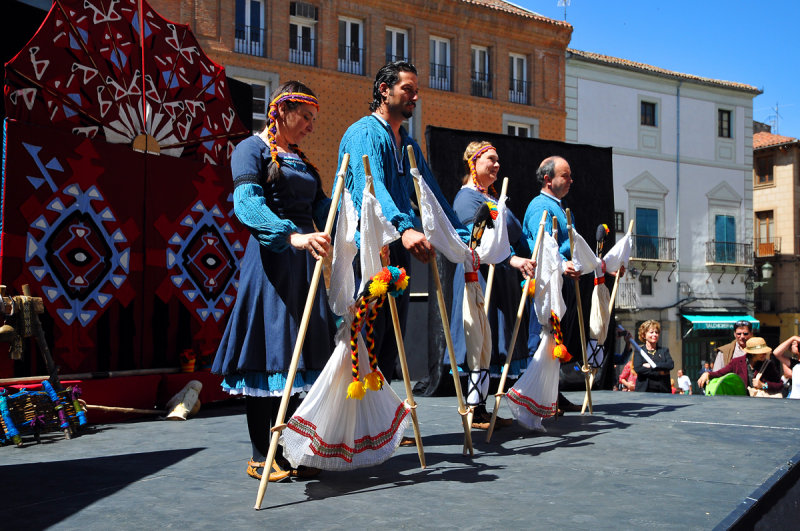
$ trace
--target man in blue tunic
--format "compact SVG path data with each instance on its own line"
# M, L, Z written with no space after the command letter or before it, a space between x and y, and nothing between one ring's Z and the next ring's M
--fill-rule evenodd
M572 262L567 223L566 212L561 200L568 194L573 181L569 164L563 157L551 156L542 161L535 175L541 187L540 194L533 199L527 207L523 222L523 232L529 243L529 247L533 250L543 210L547 212L545 230L552 230L552 218L555 217L558 223L557 241L562 258L567 261L565 275L570 279L580 278L580 272L576 271ZM528 347L531 356L536 352L540 339L541 326L536 318L535 313L530 311ZM574 312L574 290L572 282L564 282L563 294L569 311ZM558 405L560 411L580 411L580 407L569 402L559 392ZM570 331L562 319L562 327L567 335Z
M409 269L411 255L425 264L435 256L435 250L422 232L416 228L412 200L415 194L406 147L413 147L419 171L443 208L450 221L466 242L470 236L445 199L423 156L418 144L411 138L402 126L403 122L412 117L419 95L416 68L406 61L396 61L383 66L376 75L373 87L373 100L370 105L371 114L360 119L349 127L342 138L339 149L339 167L345 153L349 153L350 159L344 183L350 192L356 209L360 211L365 180L362 156L368 155L374 180L375 194L385 216L401 234L401 239L390 244L390 264ZM389 382L393 376L398 353L389 311L380 312L375 322L375 351L381 371ZM409 299L409 289L397 301L401 330L405 330Z

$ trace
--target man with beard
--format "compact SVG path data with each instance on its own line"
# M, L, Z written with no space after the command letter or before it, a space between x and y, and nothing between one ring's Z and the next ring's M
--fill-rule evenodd
M380 204L385 218L393 224L401 235L401 239L389 245L389 263L409 270L411 255L424 264L435 257L435 250L420 229L416 228L412 200L415 193L406 146L413 147L419 171L441 205L451 223L465 242L469 242L469 234L445 199L423 156L418 144L408 134L402 126L403 122L412 117L419 95L416 67L406 61L395 61L385 65L377 72L373 86L373 100L370 104L371 114L360 119L348 128L340 143L338 161L339 167L346 152L350 157L344 184L351 193L354 206L360 212L365 179L362 155L368 155L374 182L375 196ZM394 375L398 353L389 311L378 312L375 322L375 349L380 369L388 383ZM396 299L401 329L405 331L410 289Z

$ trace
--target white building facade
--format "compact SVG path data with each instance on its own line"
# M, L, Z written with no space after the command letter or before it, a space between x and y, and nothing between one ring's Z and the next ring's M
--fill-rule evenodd
M753 267L753 163L752 99L761 92L752 86L677 73L631 61L568 49L566 68L566 141L613 148L615 217L614 224L618 238L627 230L630 220L634 220L634 243L631 267L620 286L616 309L617 322L636 335L635 328L646 319L660 320L662 328L661 344L670 348L677 369L682 367L694 381L704 361L713 361L713 349L732 340L732 323L741 318L752 320L752 292L745 283L747 270ZM574 186L591 185L591 176L576 175Z

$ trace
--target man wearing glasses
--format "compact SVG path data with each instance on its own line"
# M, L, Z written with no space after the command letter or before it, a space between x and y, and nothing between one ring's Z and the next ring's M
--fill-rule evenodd
M735 338L732 342L717 349L717 353L713 367L713 371L717 371L726 366L735 358L746 355L744 349L748 339L752 338L752 322L745 320L741 320L734 323L734 334Z

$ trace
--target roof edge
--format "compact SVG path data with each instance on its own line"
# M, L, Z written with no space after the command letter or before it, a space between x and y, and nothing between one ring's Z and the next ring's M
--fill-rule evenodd
M568 58L572 56L585 61L600 64L622 68L628 70L658 75L667 78L686 81L749 93L756 95L762 94L763 90L751 85L735 82L715 79L673 71L647 64L610 56L588 52L570 48L567 49Z

